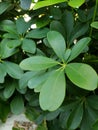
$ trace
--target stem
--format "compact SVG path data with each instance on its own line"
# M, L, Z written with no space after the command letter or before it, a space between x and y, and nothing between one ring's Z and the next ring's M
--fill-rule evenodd
M97 10L97 5L98 7L97 3L98 5L98 0L96 0L96 2L94 12L92 20L93 23L94 21L96 16ZM93 28L91 27L89 36L91 37L92 36L92 32Z

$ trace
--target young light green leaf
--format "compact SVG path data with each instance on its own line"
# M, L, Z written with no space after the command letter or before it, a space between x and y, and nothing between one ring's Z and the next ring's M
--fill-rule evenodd
M64 59L64 55L66 47L66 44L63 36L58 32L54 31L50 31L49 33L48 31L47 38L49 42L49 43L58 57L63 60Z
M69 65L68 63L65 69L65 71L69 79L76 85L81 88L88 90L95 90L97 87L98 78L97 74L94 69L90 66L86 64L80 63L70 63Z
M78 8L86 1L84 0L70 0L68 3L68 5L74 8Z
M85 48L91 40L91 38L89 37L85 37L87 38L83 38L81 39L73 46L70 57L69 56L68 62L69 62L77 57Z
M24 39L22 45L22 49L26 52L33 53L34 54L36 50L36 45L34 41L30 39Z
M65 95L65 90L66 92L65 88L66 90L65 79L64 73L63 71L59 71L55 70L56 71L51 72L51 74L46 81L43 86L40 92L40 96L39 99L41 108L44 110L54 111L55 110L61 105L64 99Z
M0 64L0 83L3 83L4 81L4 79L7 73L6 74L6 70L3 64L1 62Z
M78 104L80 105L74 109L70 115L67 122L67 127L70 129L75 130L77 127L78 129L78 127L80 124L82 120L83 116L83 105L82 104Z
M92 27L96 29L98 29L98 21L95 21L91 23L91 27Z
M5 65L6 71L12 78L19 79L22 77L23 73L22 69L16 64L8 61L4 61L6 62L3 62L4 67Z
M68 1L66 0L51 0L53 1L49 0L45 0L43 1L37 2L34 7L33 9L35 10L43 7L52 5L64 2Z
M59 62L56 61L50 58L42 56L36 56L32 57L25 59L20 63L20 67L25 70L31 70L36 71L43 70L49 68L50 68L57 65Z
M14 81L12 82L7 82L7 84L5 86L4 92L3 93L5 98L7 99L11 97L15 90L15 82Z
M24 111L24 103L23 99L21 95L16 95L18 96L15 96L11 102L10 106L11 108L11 112L17 115L23 113Z

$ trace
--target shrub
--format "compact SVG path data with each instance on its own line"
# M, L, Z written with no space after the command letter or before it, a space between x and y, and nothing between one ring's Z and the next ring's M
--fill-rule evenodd
M19 114L24 112L29 119L39 125L38 129L49 130L94 130L98 129L98 94L97 90L98 84L98 42L97 44L98 36L98 0L85 0L68 0L38 0L38 2L28 0L2 0L0 3L0 118L2 122L5 122L8 115L11 111L14 114Z

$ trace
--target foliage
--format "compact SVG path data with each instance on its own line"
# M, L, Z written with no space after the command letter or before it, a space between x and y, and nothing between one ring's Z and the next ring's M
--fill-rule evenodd
M98 128L98 89L97 91L98 83L98 42L97 44L98 36L98 0L55 0L38 0L38 2L28 0L1 0L0 5L0 118L2 122L5 122L9 113L11 112L14 114L19 114L24 112L27 117L30 120L38 124L38 130L94 130Z

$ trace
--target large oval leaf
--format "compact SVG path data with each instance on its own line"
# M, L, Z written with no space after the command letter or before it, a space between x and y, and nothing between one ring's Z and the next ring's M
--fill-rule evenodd
M65 71L69 79L76 85L81 88L88 90L93 90L97 88L97 84L98 78L97 74L94 69L90 66L86 64L80 63L71 63L66 66Z
M63 36L58 32L54 31L50 31L49 33L48 31L47 38L49 42L49 43L58 57L61 59L64 59L64 55L66 47L66 44Z
M85 48L91 40L91 38L89 37L85 37L87 38L83 38L80 40L73 46L70 57L69 56L68 62L69 62L77 57L83 50L84 48L85 50Z
M31 57L24 60L20 63L20 67L25 70L31 70L35 71L42 70L52 67L58 64L58 62L50 58L45 57L41 56L33 56L35 57Z
M52 111L56 110L62 103L64 99L65 95L65 87L66 89L65 83L65 79L64 72L62 71L54 71L51 73L51 77L50 75L47 80L43 86L40 92L40 98L39 96L40 100L39 98L40 102L40 105L43 110L47 110Z

